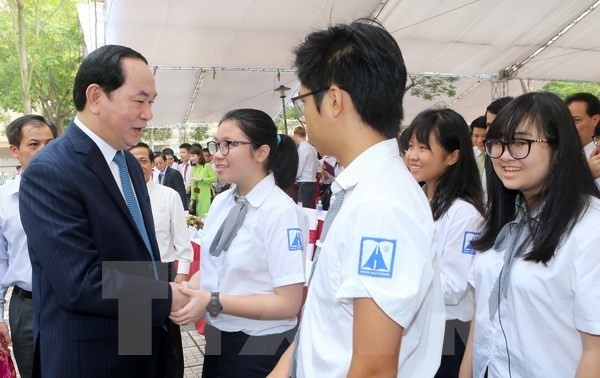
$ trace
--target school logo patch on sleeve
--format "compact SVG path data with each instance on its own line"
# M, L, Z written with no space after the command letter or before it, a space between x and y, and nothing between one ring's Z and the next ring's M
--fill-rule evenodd
M478 232L466 231L464 234L463 240L462 253L467 254L475 254L476 252L473 248L471 244L471 242L475 237L479 235L479 233Z
M295 251L299 250L302 251L303 249L303 241L302 232L300 228L290 228L287 230L288 242L288 247L289 251Z
M370 237L363 237L361 241L359 259L358 274L368 276L384 278L391 278L393 274L393 269L396 250L396 240L385 239Z

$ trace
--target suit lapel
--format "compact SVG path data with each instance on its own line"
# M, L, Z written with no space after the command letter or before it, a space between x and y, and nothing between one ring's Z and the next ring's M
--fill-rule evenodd
M115 202L135 230L137 231L137 227L129 210L121 192L110 169L106 163L105 159L97 145L78 127L71 121L65 132L67 138L69 138L73 144L76 152L85 155L84 163L92 173L96 175L113 198ZM130 162L128 161L128 168L131 172ZM147 224L145 216L143 221Z

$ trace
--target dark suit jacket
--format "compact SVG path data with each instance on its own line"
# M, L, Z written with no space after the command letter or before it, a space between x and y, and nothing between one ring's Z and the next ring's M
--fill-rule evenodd
M170 338L166 335L172 324L168 320L171 304L171 294L166 270L159 281L155 279L149 254L108 165L99 148L81 129L71 122L63 135L51 143L36 155L23 174L20 195L20 212L24 228L28 236L28 246L33 270L32 285L35 313L34 322L35 358L33 375L52 378L107 377L154 377L164 364L172 368ZM160 261L149 198L140 165L127 150L125 155L128 168L151 244L155 261ZM119 304L126 304L137 312L133 315L148 327L146 333L150 355L121 355L117 343L144 343L136 337L118 338L119 320L131 315L131 311L119 311ZM119 262L124 266L108 267L102 264L110 261ZM147 294L164 298L149 303ZM134 328L127 325L120 330L127 332ZM142 314L151 314L145 323ZM134 267L123 262L137 262ZM109 299L127 296L126 300Z
M174 169L170 167L166 167L162 184L175 190L179 194L182 201L182 204L185 210L186 198L186 191L185 186L182 175L179 171Z

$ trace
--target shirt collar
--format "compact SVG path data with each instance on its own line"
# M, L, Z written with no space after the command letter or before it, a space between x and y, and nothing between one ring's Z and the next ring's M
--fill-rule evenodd
M93 142L97 145L105 159L108 165L110 165L114 158L117 152L118 151L111 146L105 141L92 131L88 128L75 116L74 122L87 136L91 138Z
M400 159L399 150L396 140L392 138L378 143L370 147L353 160L336 178L332 186L332 191L335 193L342 189L347 190L355 186L363 177L367 176L374 166L382 163L382 161L392 158Z
M267 198L272 189L275 185L274 175L271 173L264 178L245 196L248 202L252 207L256 208L260 207ZM237 189L230 191L229 195L233 197L239 196Z

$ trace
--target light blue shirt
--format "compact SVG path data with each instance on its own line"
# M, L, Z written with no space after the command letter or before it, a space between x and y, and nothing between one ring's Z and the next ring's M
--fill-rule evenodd
M24 290L31 291L32 271L27 244L27 238L21 222L19 210L19 202L18 198L21 176L17 175L13 180L9 181L0 187L0 297L0 322L4 322L3 314L4 314L5 295L7 290L10 286L18 286Z

